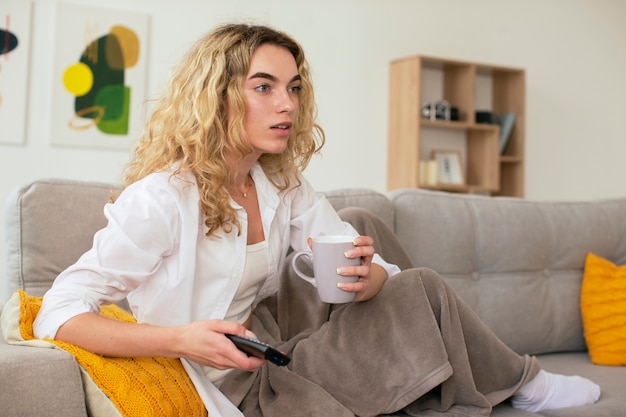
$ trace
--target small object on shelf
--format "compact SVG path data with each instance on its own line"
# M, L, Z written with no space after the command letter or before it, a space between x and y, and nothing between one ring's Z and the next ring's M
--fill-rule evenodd
M481 110L475 112L475 122L481 124L490 124L494 123L493 118L494 120L494 116L492 112L488 111Z
M461 160L460 152L456 150L433 150L432 153L433 157L436 161L438 171L437 180L437 184L444 184L465 185L465 180Z
M453 120L459 120L459 111L457 107L452 107L448 101L444 100L433 102L426 102L422 104L421 113L423 118L433 120L444 120L448 121Z
M460 115L459 108L457 107L450 107L450 120L455 121L459 121L460 119Z
M505 113L496 117L496 122L500 127L500 132L499 149L501 155L504 151L508 142L515 123L516 117L514 113Z
M435 111L436 119L441 120L450 120L450 105L446 100L442 100L435 103Z
M419 170L420 168L419 174L420 184L424 186L435 186L438 181L438 169L436 160L420 160Z
M426 119L435 120L436 118L436 111L435 102L425 102L424 104L423 102L421 109L421 113L422 117Z

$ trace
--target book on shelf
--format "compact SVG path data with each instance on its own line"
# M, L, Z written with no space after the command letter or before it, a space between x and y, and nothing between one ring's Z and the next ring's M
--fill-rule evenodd
M496 122L500 127L500 137L499 146L500 154L503 153L509 140L515 123L516 117L514 113L509 112L496 116Z

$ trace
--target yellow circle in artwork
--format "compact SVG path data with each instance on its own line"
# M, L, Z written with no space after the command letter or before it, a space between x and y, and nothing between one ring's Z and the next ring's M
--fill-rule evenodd
M93 74L89 66L83 63L77 63L68 67L63 74L63 84L67 90L76 96L82 96L89 92L93 85Z

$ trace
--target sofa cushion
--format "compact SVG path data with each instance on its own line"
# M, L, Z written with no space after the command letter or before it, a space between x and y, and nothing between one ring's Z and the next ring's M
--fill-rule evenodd
M85 394L89 415L94 417L133 416L144 414L154 416L180 415L201 417L208 415L203 403L179 359L154 357L123 358L107 357L95 354L65 342L53 340L40 340L34 338L32 326L41 305L42 297L29 296L21 290L13 294L2 313L2 329L9 343L26 346L63 349L73 355L80 365L85 386ZM109 318L129 322L135 322L134 318L126 311L114 305L108 305L101 308L100 314Z
M608 260L589 252L586 259L581 292L581 309L585 336L591 360L594 364L609 365L626 365L626 266L618 266Z
M67 267L72 264L86 251L90 248L95 232L106 225L103 208L111 195L113 187L109 184L73 180L45 179L32 182L13 190L6 202L5 213L5 226L7 253L6 264L9 294L20 288L32 295L42 295L47 291L58 274Z
M520 353L539 353L586 350L580 310L580 293L583 268L586 254L591 251L618 262L626 261L626 198L591 202L541 202L502 197L497 198L408 189L388 193L396 208L395 230L416 266L432 268L442 274L461 296L495 332L503 341Z
M601 387L601 398L596 404L585 406L543 411L537 414L546 417L624 417L626 413L625 406L624 387L626 387L626 370L622 367L596 365L590 362L587 352L571 352L569 353L555 353L538 356L541 367L550 372L568 375L579 375L595 382Z

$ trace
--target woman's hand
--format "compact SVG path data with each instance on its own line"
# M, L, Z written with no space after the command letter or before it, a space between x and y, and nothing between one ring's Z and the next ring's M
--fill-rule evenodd
M111 357L145 357L158 356L190 359L195 362L219 369L235 368L252 372L265 364L265 360L254 357L249 357L238 349L224 334L233 334L245 337L255 336L241 324L220 320L204 320L181 326L155 326L148 324L140 324L114 320L95 313L83 313L72 318L60 327L55 338L74 344L92 352Z
M349 258L361 258L361 263L357 266L352 266L340 267L337 272L343 276L358 276L359 280L353 283L350 282L340 283L338 287L343 290L356 293L354 301L364 301L369 299L376 295L382 287L387 277L386 271L380 266L376 264L372 264L372 260L375 252L373 239L368 236L357 236L354 241L355 247L344 255Z
M222 320L206 320L192 323L180 328L179 345L180 356L201 364L222 370L233 368L253 372L268 361L254 357L249 357L235 346L224 334L231 334L254 339L254 334L239 324Z

